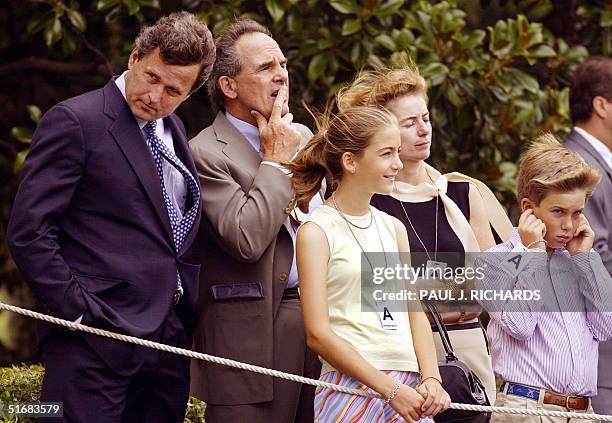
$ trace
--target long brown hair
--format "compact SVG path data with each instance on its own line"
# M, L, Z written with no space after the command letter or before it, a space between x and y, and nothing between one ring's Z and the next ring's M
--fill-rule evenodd
M295 194L294 202L302 211L307 212L309 203L312 198L319 191L323 179L327 176L331 177L332 188L336 187L343 175L342 156L347 152L359 157L368 146L371 138L382 129L389 126L398 126L396 117L385 109L378 107L362 106L348 108L336 114L332 114L329 106L321 116L314 116L317 124L317 132L287 167L293 172L292 181Z

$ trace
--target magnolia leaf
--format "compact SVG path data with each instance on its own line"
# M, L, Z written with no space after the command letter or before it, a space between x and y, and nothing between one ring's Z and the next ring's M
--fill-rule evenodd
M308 67L308 76L309 80L314 81L318 79L325 71L327 67L328 63L328 58L326 54L322 53L314 56L311 60Z
M344 21L344 23L342 27L342 31L341 35L343 36L347 36L355 33L361 30L362 26L361 20L358 18L356 19L351 19Z
M68 8L67 15L68 13L68 18L71 24L81 32L85 32L87 24L85 19L81 13L75 10L69 9Z
M361 7L353 0L335 0L330 2L330 4L334 9L343 14L361 14Z
M385 2L376 8L373 14L378 17L385 17L393 15L397 13L404 3L404 0L390 0Z
M13 127L11 131L11 136L16 139L22 142L30 144L33 134L33 132L31 128L25 127Z
M35 123L38 124L41 118L42 114L42 113L38 106L30 104L26 106L30 119Z
M18 175L21 171L22 170L25 159L28 153L28 150L23 150L25 151L21 151L16 155L15 160L13 164L13 171L15 175Z
M98 1L96 5L97 10L104 10L109 9L115 6L119 3L119 0L98 0Z
M285 11L282 4L280 0L265 0L265 5L268 12L272 18L274 22L279 22L283 18Z

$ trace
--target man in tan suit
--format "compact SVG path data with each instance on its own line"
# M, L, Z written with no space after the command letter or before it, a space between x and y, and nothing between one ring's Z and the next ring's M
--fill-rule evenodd
M288 84L287 61L268 29L251 20L240 19L230 24L217 38L217 60L207 87L211 101L219 110L214 122L190 142L202 188L202 226L193 253L203 265L200 280L200 301L201 315L194 346L199 351L318 379L320 366L315 355L306 348L300 304L294 250L294 239L297 222L289 217L288 205L293 196L288 173L281 164L290 160L301 146L312 134L305 126L293 123L288 108ZM247 421L252 422L312 422L314 389L293 382L197 361L192 364L192 394L207 403L206 423Z

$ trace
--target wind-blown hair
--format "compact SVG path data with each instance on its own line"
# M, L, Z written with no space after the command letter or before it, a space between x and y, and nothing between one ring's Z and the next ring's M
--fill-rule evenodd
M325 112L319 117L314 116L317 126L317 132L287 167L293 172L292 183L295 193L294 202L301 210L306 212L310 201L320 188L323 179L328 175L331 179L331 184L334 189L343 176L342 155L348 152L359 158L368 146L372 137L381 130L390 126L398 127L398 122L394 115L385 109L378 107L368 107L364 106L348 108L336 114L332 114L329 105Z
M340 110L355 106L374 106L385 107L391 101L399 97L406 95L422 95L427 102L427 83L420 74L418 68L413 64L409 62L403 62L393 67L387 68L378 68L368 71L361 71L353 82L347 87L339 91L336 101Z
M590 198L601 177L597 169L589 165L577 153L562 146L560 142L551 134L544 134L532 142L521 157L517 179L517 198L519 202L524 198L528 198L537 205L551 192L563 193L579 189L586 191L586 199Z

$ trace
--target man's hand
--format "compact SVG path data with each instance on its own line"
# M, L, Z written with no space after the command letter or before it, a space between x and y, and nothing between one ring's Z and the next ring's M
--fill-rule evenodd
M566 248L570 253L572 255L583 252L589 252L592 248L594 240L594 232L591 228L584 214L581 214L579 223L573 234L573 238L566 244Z
M536 241L543 240L546 233L546 227L544 223L534 215L533 209L526 209L519 218L518 229L521 241L526 247L532 244L529 248L533 247L537 247L542 249L546 249L546 245L545 242L536 243Z
M278 163L290 161L298 150L301 137L299 131L292 126L293 115L288 113L281 117L281 111L288 94L288 88L284 85L279 91L275 100L269 121L266 121L265 117L255 110L251 111L252 116L256 119L259 131L263 160L270 161Z

